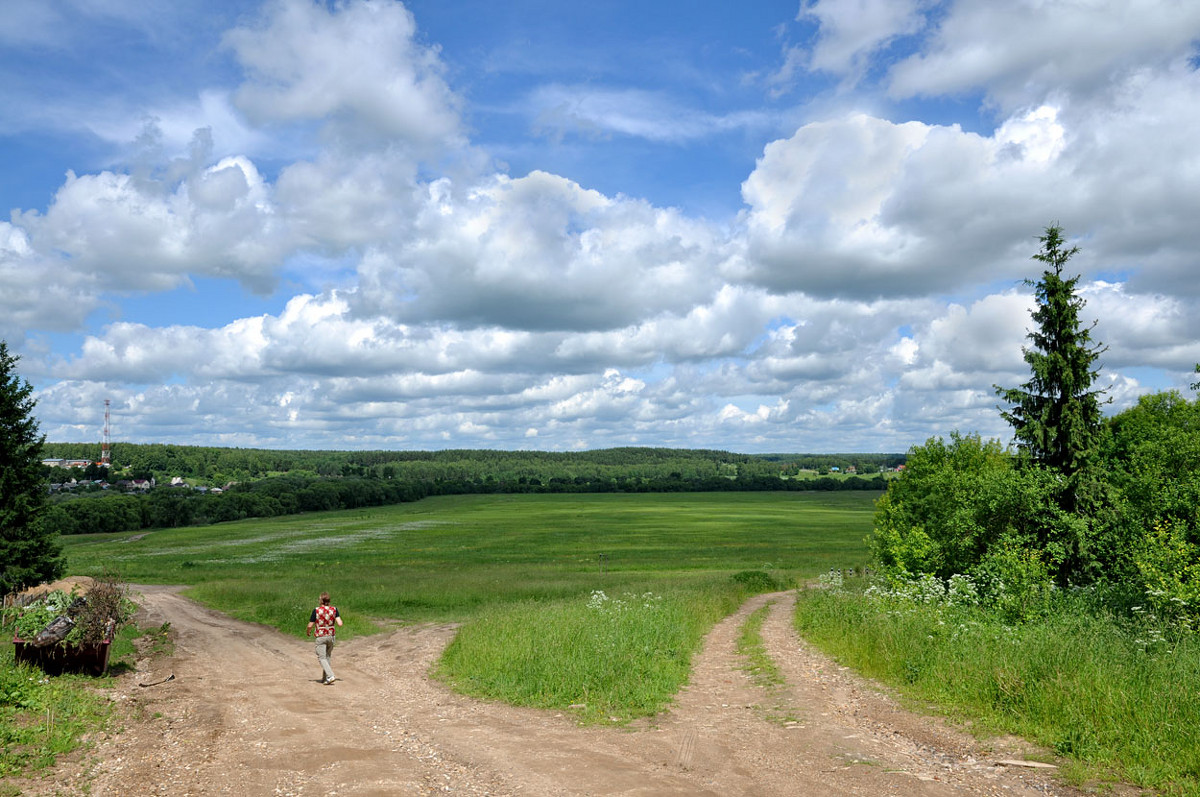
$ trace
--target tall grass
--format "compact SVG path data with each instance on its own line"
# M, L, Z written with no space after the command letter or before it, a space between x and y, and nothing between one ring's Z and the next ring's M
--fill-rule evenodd
M1063 596L1048 617L1007 627L977 605L945 596L899 595L856 589L805 590L797 604L796 626L803 635L847 665L899 689L906 696L938 706L939 710L974 722L982 730L1020 735L1067 759L1066 774L1076 780L1119 779L1174 794L1200 795L1200 645L1192 635L1170 640L1151 626L1135 626L1093 611L1086 603Z
M586 722L621 722L663 711L688 677L691 659L711 625L736 608L746 595L738 585L729 580L701 589L660 593L645 591L610 595L598 589L588 597L542 604L519 604L488 609L460 631L440 662L439 673L462 692L526 706L568 708Z

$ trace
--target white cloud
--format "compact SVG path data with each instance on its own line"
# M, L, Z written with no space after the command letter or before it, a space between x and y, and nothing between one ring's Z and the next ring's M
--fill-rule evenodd
M95 280L88 275L56 268L57 264L25 248L26 240L22 231L0 221L0 337L13 344L30 333L46 331L71 332L80 328L88 317L101 303ZM15 248L6 249L4 240L5 228L15 239L7 242Z
M379 137L426 152L441 152L447 140L459 141L458 99L447 86L437 50L416 42L416 21L404 5L388 0L354 0L330 8L305 0L272 0L259 20L226 33L226 42L250 75L234 96L237 106L256 123L339 121L338 135Z
M1081 295L1087 303L1080 315L1087 324L1095 321L1092 337L1106 348L1100 361L1111 369L1151 367L1180 372L1189 370L1194 363L1200 362L1200 301L1194 296L1170 296L1134 293L1124 284L1101 282L1082 286Z
M1173 0L1019 0L999 4L988 0L959 0L950 4L923 50L891 67L890 91L896 96L937 95L982 90L1009 110L1043 102L1056 91L1083 96L1107 91L1112 80L1151 65L1160 66L1188 58L1200 33L1200 5Z
M929 4L920 0L818 0L802 6L800 18L809 17L816 19L820 26L820 33L811 54L810 67L846 76L852 82L857 81L867 69L870 59L897 37L914 34L921 30L925 24L922 9Z
M1083 256L1071 265L1085 270L1101 264L1130 274L1130 283L1140 291L1171 291L1194 295L1200 286L1193 276L1200 244L1200 202L1189 175L1200 174L1200 157L1187 121L1200 121L1200 72L1168 71L1131 82L1116 105L1041 106L1012 115L990 136L916 122L898 124L862 114L806 124L791 138L770 143L742 188L747 205L748 258L737 274L777 291L798 290L852 296L951 293L975 282L1011 283L1031 274L1028 257L1035 247L1034 234L1048 223L1060 222L1070 235L1087 235Z
M718 289L717 264L727 254L720 232L707 224L638 200L607 197L552 174L537 172L516 180L501 176L468 191L456 191L445 182L431 185L424 206L416 217L411 237L375 251L360 264L361 290L355 302L358 313L386 315L411 321L445 319L468 325L496 325L520 329L579 330L616 328L661 311L684 312Z
M271 282L274 269L289 249L275 218L268 190L251 162L236 157L173 185L108 171L78 176L71 172L44 215L32 210L14 214L14 222L24 230L32 247L59 261L64 269L94 275L102 287L113 290L166 290L186 283L190 274L232 277L259 289Z
M928 3L819 0L801 10L821 25L814 49L792 63L846 77L838 96L857 113L792 110L815 120L768 144L742 186L745 212L715 223L547 171L499 174L465 140L462 102L449 85L438 48L422 43L412 16L400 3L362 0L333 4L279 0L227 35L225 52L245 69L244 79L149 103L138 112L83 113L75 121L108 142L139 140L129 164L70 173L43 212L19 211L0 225L0 333L40 352L45 332L86 332L75 354L30 363L45 384L38 401L52 439L89 439L96 435L95 396L111 394L126 439L318 447L589 447L634 444L797 450L894 450L954 428L1007 436L991 385L1020 382L1031 298L1020 280L1039 274L1031 258L1042 226L1058 220L1083 250L1074 261L1104 355L1104 376L1125 404L1147 389L1148 369L1182 380L1200 357L1199 192L1200 77L1186 59L1191 7L1146 3L1143 14L1081 2L1031 3L1018 36L1010 11L979 2L940 3L926 39ZM639 147L695 147L724 131L758 135L784 113L769 106L738 114L698 110L680 92L563 82L519 90L549 133L585 132L572 147L637 137ZM97 309L119 318L121 297L169 290L201 277L236 280L257 291L286 286L271 311L204 325L96 321ZM895 96L976 90L991 97L996 129L980 135L953 124L889 119L861 90L898 51L919 48L890 72ZM1081 45L1054 58L1047 48L1055 37ZM1116 23L1130 26L1129 41L1110 40ZM72 108L55 104L47 113L70 117Z
M560 138L569 133L587 137L602 137L614 134L642 138L655 142L678 143L735 130L760 130L776 124L776 115L765 111L742 111L725 114L714 114L681 105L667 95L639 89L615 89L550 84L539 86L527 100L532 115L534 132Z
M132 141L142 152L134 152L133 158L145 157L156 162L196 149L198 133L205 137L201 160L214 153L219 157L235 155L278 157L285 154L294 155L303 148L278 135L272 136L249 125L240 112L232 106L229 91L204 88L195 98L175 99L143 108L137 108L107 99L98 104L93 97L80 101L80 106L72 111L73 121L61 120L58 125L76 124L120 150L128 149Z

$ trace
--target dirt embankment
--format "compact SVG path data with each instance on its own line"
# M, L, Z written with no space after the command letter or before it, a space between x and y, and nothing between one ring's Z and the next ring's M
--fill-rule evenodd
M114 694L128 718L122 731L100 741L84 761L58 767L50 779L19 784L31 795L84 792L100 797L135 795L720 795L1070 795L1079 793L1054 782L1052 770L1013 765L1027 752L1018 741L993 742L988 748L939 721L902 712L890 699L802 644L788 625L793 593L758 596L712 631L696 661L692 679L668 713L630 728L579 728L570 716L471 700L452 694L425 675L454 632L450 625L410 628L340 644L333 654L338 683L324 687L311 644L206 609L163 587L140 587L148 623L170 622L178 635L175 656L123 677ZM738 631L748 614L769 602L772 608L762 631L768 652L785 677L787 685L771 691L752 684L734 647Z

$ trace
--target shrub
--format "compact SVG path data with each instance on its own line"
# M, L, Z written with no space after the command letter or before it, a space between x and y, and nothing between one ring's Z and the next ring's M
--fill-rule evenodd
M1182 525L1164 519L1147 532L1135 556L1135 562L1145 590L1147 601L1160 619L1184 629L1194 630L1200 617L1200 549L1188 540Z
M732 575L731 579L749 592L758 593L779 591L787 589L795 585L790 579L775 576L765 571L759 570L744 570Z

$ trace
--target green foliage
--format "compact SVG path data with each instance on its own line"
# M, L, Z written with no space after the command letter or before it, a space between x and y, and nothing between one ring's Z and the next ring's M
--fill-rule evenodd
M1029 546L1012 537L1003 539L989 550L973 573L984 587L979 591L986 599L986 603L1002 622L1013 624L1029 621L1043 616L1049 611L1054 588L1051 571L1045 560L1044 550Z
M1200 401L1189 401L1173 391L1141 397L1136 405L1114 416L1109 422L1110 433L1103 450L1106 477L1124 500L1122 511L1141 528L1148 529L1163 519L1180 525L1187 537L1196 540L1200 533Z
M992 545L1004 536L1024 528L1026 503L1032 500L1014 466L1014 460L998 441L954 432L949 442L936 437L910 451L905 472L889 484L889 489L877 504L874 533L869 541L877 561L887 570L904 573L932 573L944 578L969 571L980 563Z
M1062 481L1054 471L1036 466L1019 467L1020 461L994 440L954 433L948 443L937 437L911 450L904 474L891 481L887 493L878 501L874 530L869 540L875 559L885 571L898 574L931 574L946 579L956 574L980 575L987 589L1006 590L1010 600L1032 599L1041 588L1035 581L1053 581L1061 586L1094 580L1100 575L1103 529L1095 520L1064 510L1058 499Z
M35 401L32 397L32 386L17 375L15 367L19 358L9 353L6 342L0 339L0 595L56 578L62 573L62 560L54 535L37 522L45 500L40 453L44 441L33 413Z
M46 594L42 599L22 607L9 607L4 610L4 628L10 628L16 637L23 640L31 640L57 617L65 613L78 596L61 590L56 590Z
M879 505L871 547L879 563L892 574L927 573L946 578L962 572L979 575L995 599L1008 607L1004 613L1035 614L1051 582L1064 586L1128 573L1131 531L1121 517L1118 492L1105 480L1100 458L1106 438L1099 398L1104 392L1091 389L1097 373L1094 366L1103 348L1092 342L1089 328L1080 325L1083 300L1076 293L1079 276L1065 278L1062 269L1078 249L1066 248L1060 227L1050 226L1039 239L1043 249L1033 257L1047 267L1034 286L1037 306L1024 358L1031 371L1030 379L1017 388L994 388L1011 407L1001 413L1012 426L1021 458L1014 457L997 443L955 433L948 446L937 438L910 452L904 475L893 481Z
M1012 426L1020 449L1037 463L1064 475L1067 479L1063 492L1064 507L1072 511L1075 506L1075 475L1085 470L1097 444L1102 420L1099 397L1104 392L1091 389L1098 372L1093 366L1104 348L1092 343L1089 327L1082 327L1079 315L1085 301L1075 293L1079 276L1064 279L1062 273L1064 265L1078 250L1077 246L1066 250L1061 228L1051 225L1039 239L1043 249L1032 257L1048 266L1040 280L1033 284L1037 305L1033 318L1037 327L1027 335L1033 346L1024 350L1024 358L1031 370L1031 379L1017 388L996 387L996 393L1013 406L1001 414Z
M274 465L292 467L287 473L265 476L227 486L224 491L204 491L160 485L146 494L121 494L94 486L57 492L41 523L46 530L63 535L99 533L210 524L259 517L391 505L438 495L556 493L839 491L882 491L886 486L882 474L865 479L854 475L812 479L793 476L793 464L725 452L658 449L612 449L568 454L536 452L293 452L296 458L270 460ZM195 465L190 456L224 457L229 450L248 458L254 451L158 445L149 448L183 454L170 460L207 470L206 459ZM290 466L305 465L334 474L324 475ZM63 478L62 470L48 467L47 478ZM47 444L47 450L67 445Z
M1182 525L1165 519L1147 531L1135 555L1135 562L1147 600L1157 617L1182 629L1193 631L1200 627L1200 546L1189 540Z
M984 441L977 435L953 434L948 444L938 437L910 450L904 474L890 482L887 493L878 501L871 547L878 562L888 570L911 573L933 573L943 577L968 571L978 563L989 547L1011 525L1011 483L1014 478L1012 459L997 441Z
M1121 565L1113 568L1114 577L1141 586L1147 603L1164 617L1196 629L1200 620L1196 564L1200 559L1200 400L1189 401L1173 391L1142 397L1137 404L1109 420L1110 433L1102 450L1106 479L1119 500L1113 510L1102 517L1106 559Z
M224 487L230 481L241 483L285 475L313 478L367 478L453 488L453 492L572 492L722 489L753 489L765 479L781 490L780 477L793 476L803 469L839 467L844 473L853 465L860 474L874 474L904 462L902 454L784 454L750 455L713 450L627 447L578 452L502 451L487 450L395 451L287 451L117 442L113 447L114 472L129 478L155 478L162 484L179 475L193 484ZM43 458L92 459L98 454L98 443L45 443ZM61 469L48 469L47 478L66 475Z
M792 588L796 585L794 579L773 574L760 570L743 570L732 575L731 580L738 584L748 592L754 594L766 592L774 592Z

